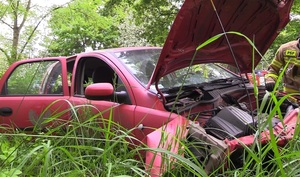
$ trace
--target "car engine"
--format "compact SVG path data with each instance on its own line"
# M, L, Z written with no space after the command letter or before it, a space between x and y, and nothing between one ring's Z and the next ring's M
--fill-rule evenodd
M170 111L184 116L190 119L190 123L188 139L190 143L189 149L203 166L206 172L210 173L226 159L226 152L229 147L225 142L238 138L250 135L256 132L259 120L261 119L258 114L258 109L262 110L264 115L267 115L274 105L269 104L270 100L267 96L266 108L261 109L256 105L261 105L263 99L268 94L263 87L258 87L258 94L254 94L253 84L246 84L234 84L230 85L226 84L209 84L193 86L184 86L181 88L170 90L167 92L163 92L166 100L165 108ZM299 106L288 100L285 100L280 107L283 118L292 110ZM234 166L240 165L242 160L242 151L235 160ZM280 120L278 118L274 117L272 121L274 127Z
M256 130L257 124L257 105L259 105L266 92L263 87L258 88L258 100L255 96L253 86L252 84L235 84L231 85L205 84L207 85L193 86L183 86L179 91L175 89L165 93L166 104L165 105L166 109L170 111L175 112L189 118L190 120L199 122L200 126L204 128L207 133L220 140L237 138L253 134ZM285 115L289 110L297 107L297 105L293 105L293 103L286 100L280 108L283 115ZM264 113L268 113L269 110L263 109ZM274 119L274 125L278 120L279 119Z

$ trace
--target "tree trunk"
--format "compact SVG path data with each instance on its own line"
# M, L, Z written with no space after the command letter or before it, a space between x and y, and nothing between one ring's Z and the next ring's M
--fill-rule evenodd
M19 0L11 2L11 5L13 13L13 28L12 26L13 32L13 37L12 46L11 50L10 57L8 60L8 63L11 64L14 62L19 60L20 58L20 56L18 52L19 42L20 37L20 33L23 27L28 15L30 8L31 0L28 0L26 6L25 10L23 13L20 9L20 6L21 0ZM19 19L20 15L23 15L21 21L20 25L19 23Z

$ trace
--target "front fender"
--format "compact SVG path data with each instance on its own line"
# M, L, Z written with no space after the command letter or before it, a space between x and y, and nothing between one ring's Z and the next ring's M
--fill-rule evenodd
M165 149L169 152L177 154L181 148L180 141L181 140L186 138L188 131L188 129L187 129L189 121L185 118L179 115L178 116L178 117L167 123L167 124L160 128L147 135L146 139L147 141L147 145L150 150L146 150L146 158L145 160L147 172L148 170L152 177L159 176L160 176L164 173L166 165L167 165L166 162L172 160L176 160L174 159L166 159L167 155L166 157L165 154L155 150L161 149Z

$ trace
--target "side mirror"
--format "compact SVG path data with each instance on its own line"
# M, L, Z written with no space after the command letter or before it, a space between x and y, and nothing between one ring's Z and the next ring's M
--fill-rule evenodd
M109 83L97 83L89 85L88 85L85 90L85 97L90 100L100 100L113 101L121 103L126 103L127 101L128 96L127 92L123 91L119 92L115 92L114 89L113 85Z
M89 85L88 85L85 90L85 97L90 100L101 100L106 99L106 100L111 98L114 92L114 88L113 88L112 84L108 83L97 83Z

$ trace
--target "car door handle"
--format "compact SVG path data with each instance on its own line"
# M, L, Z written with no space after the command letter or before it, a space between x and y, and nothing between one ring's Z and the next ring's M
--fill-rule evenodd
M7 107L2 107L4 108L0 108L0 116L10 116L13 112L13 110L11 108Z

